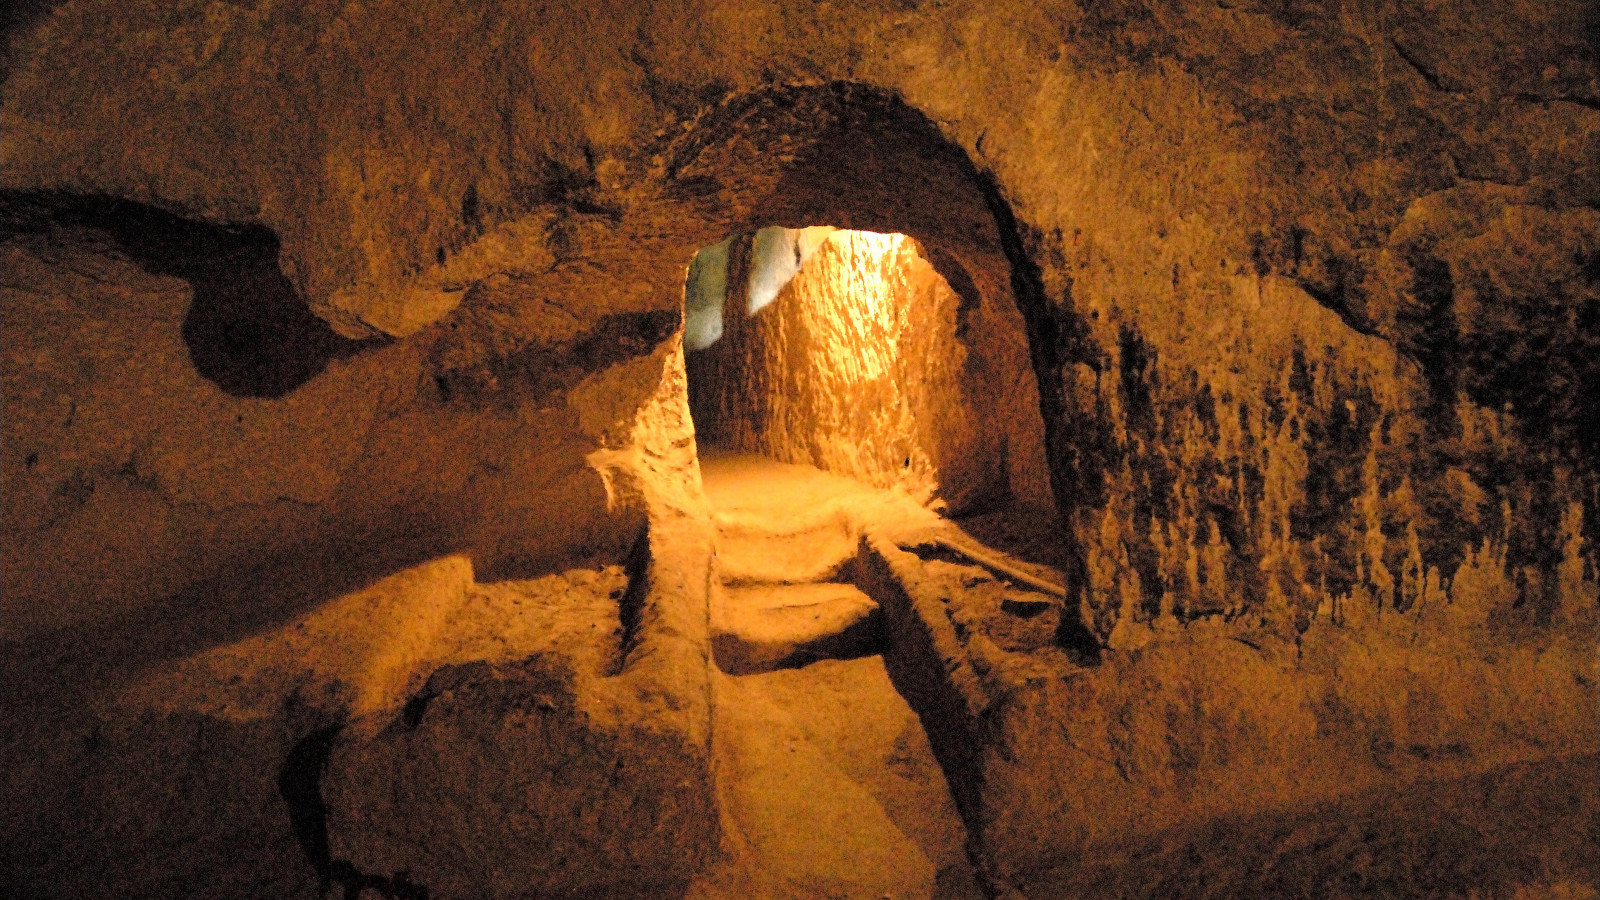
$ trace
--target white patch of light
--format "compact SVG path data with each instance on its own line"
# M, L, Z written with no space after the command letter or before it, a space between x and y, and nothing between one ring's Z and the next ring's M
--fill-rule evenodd
M756 233L753 243L748 296L748 313L753 315L776 299L783 289L801 269L808 258L815 253L836 229L824 225L798 229L771 227L762 229Z
M768 227L757 232L753 242L748 297L748 313L753 315L772 302L799 270L802 260L797 240L798 231L779 227Z
M700 350L710 346L721 337L723 330L723 311L727 290L728 251L732 242L728 239L699 251L691 262L685 286L685 314L684 341L686 350Z

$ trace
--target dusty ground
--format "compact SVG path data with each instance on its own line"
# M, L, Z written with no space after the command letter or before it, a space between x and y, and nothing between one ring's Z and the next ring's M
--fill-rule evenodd
M729 856L693 896L701 898L941 898L981 898L964 854L965 832L918 719L892 686L880 655L847 660L822 660L801 668L717 679L714 747Z
M713 632L720 617L729 630L776 640L775 632L788 627L796 642L809 639L811 652L800 657L769 656L766 672L742 654L731 667L719 642L718 664L746 674L716 673L713 750L725 833L724 858L690 893L700 900L728 898L981 898L965 855L966 834L920 721L889 680L877 633L829 645L823 632L863 634L862 624L877 624L854 613L876 605L845 581L856 544L848 511L895 501L857 483L812 469L743 455L705 458L702 477L720 525L719 554L728 558L721 575L741 581L714 599ZM801 584L752 583L757 559L768 582L791 580ZM853 659L815 658L826 653Z
M1315 806L1294 814L1244 817L1152 837L1120 858L1091 859L1075 871L1059 873L1032 886L1029 897L1153 898L1408 897L1499 898L1522 900L1576 900L1596 897L1596 851L1600 819L1595 787L1596 757L1588 755L1504 767L1476 777L1421 784L1405 790Z

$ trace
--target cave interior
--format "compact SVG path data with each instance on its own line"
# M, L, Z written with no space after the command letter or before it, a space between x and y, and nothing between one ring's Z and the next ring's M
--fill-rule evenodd
M659 3L110 4L107 0L28 0L0 18L0 428L0 794L0 897L520 898L1475 898L1595 900L1600 863L1600 25L1595 3L1210 2L786 5Z

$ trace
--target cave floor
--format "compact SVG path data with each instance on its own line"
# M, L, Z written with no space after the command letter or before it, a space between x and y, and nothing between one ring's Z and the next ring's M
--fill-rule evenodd
M822 660L803 667L743 676L717 675L714 749L724 820L726 857L691 896L712 900L723 898L981 898L964 853L965 832L920 723L890 682L880 655L847 660Z
M715 602L718 665L714 676L714 754L725 836L723 859L689 893L700 900L743 898L981 898L965 853L966 834L921 724L892 683L872 637L876 605L847 581L855 547L845 508L870 504L876 521L887 515L913 527L930 515L912 502L812 468L748 456L714 456L702 460L706 491L718 516L722 587Z
M822 519L833 521L833 514L844 508L869 509L875 522L882 526L932 524L944 521L903 493L875 488L850 477L829 473L809 465L785 463L758 455L723 452L711 447L701 450L700 463L703 485L724 537L740 535L740 525L749 525L775 535L792 535L815 529Z

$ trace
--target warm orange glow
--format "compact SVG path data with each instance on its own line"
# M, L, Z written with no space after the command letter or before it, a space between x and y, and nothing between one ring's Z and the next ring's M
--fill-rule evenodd
M906 236L898 233L880 233L865 231L848 230L840 233L854 240L860 242L868 248L881 256L886 254L907 240Z
M907 241L903 235L841 230L830 236L820 252L828 254L807 271L808 279L795 287L813 301L802 304L801 313L811 333L830 337L816 344L821 366L837 373L843 385L856 388L845 395L859 395L865 384L887 376L901 355L900 346L910 310L893 302L898 285L895 257Z
M883 486L898 486L927 497L947 481L942 460L970 457L980 427L960 380L968 350L956 337L956 297L907 235L814 227L789 231L772 228L754 242L750 290L770 290L785 267L798 264L793 276L755 314L724 314L728 334L702 354L691 354L690 371L700 373L695 416L702 439L724 447L817 466ZM730 308L747 306L729 295Z

